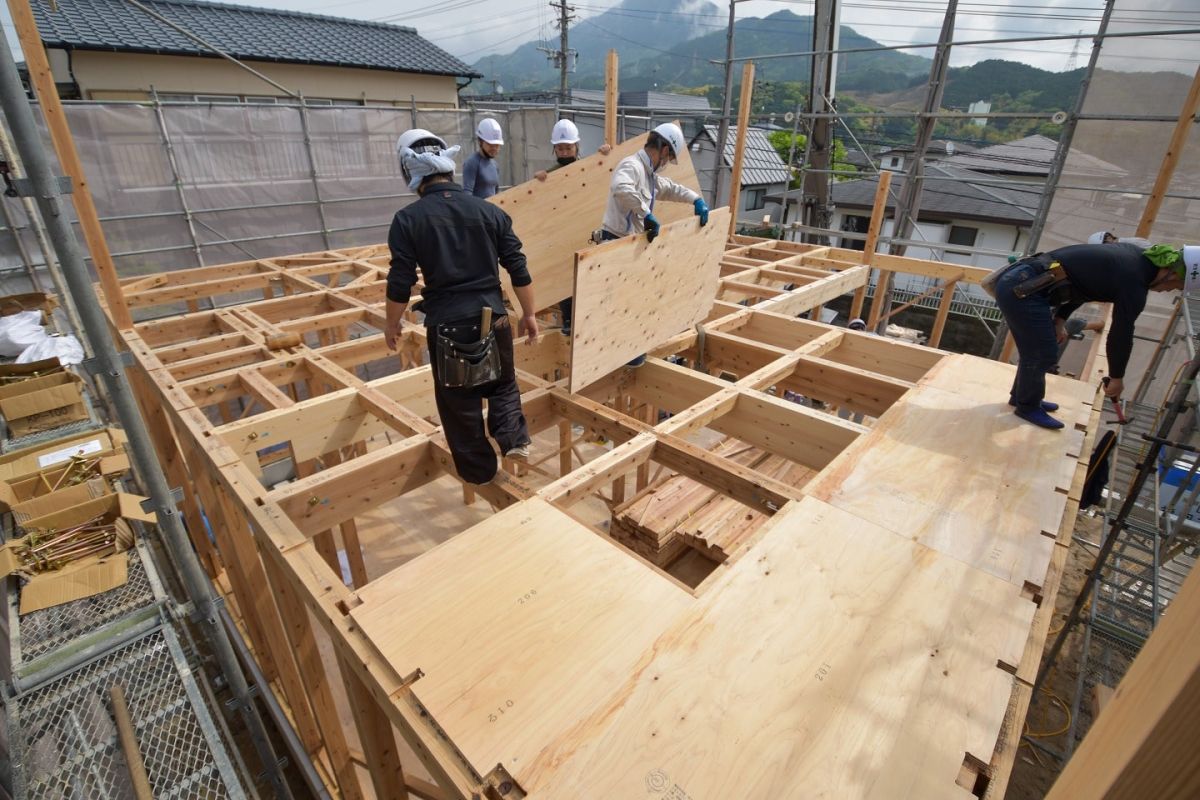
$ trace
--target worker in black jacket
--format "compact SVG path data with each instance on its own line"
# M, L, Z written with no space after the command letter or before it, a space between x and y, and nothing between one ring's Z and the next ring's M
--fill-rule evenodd
M1047 429L1062 429L1063 423L1048 414L1059 407L1045 400L1045 373L1055 371L1059 343L1067 340L1066 321L1073 311L1086 302L1111 302L1114 315L1106 343L1110 379L1104 391L1115 400L1121 396L1125 372L1131 351L1135 321L1145 306L1148 291L1170 291L1184 287L1185 252L1200 254L1200 247L1179 249L1161 244L1148 248L1128 243L1072 245L1017 261L996 282L996 299L1020 352L1017 373L1009 399L1018 417Z
M397 148L403 174L420 199L395 214L389 234L391 266L387 281L385 341L393 351L419 266L423 280L422 299L414 308L424 313L437 408L459 477L472 484L491 482L497 471L496 453L485 433L482 408L484 398L488 400L487 429L506 458L528 460L530 440L513 364L513 335L504 306L498 264L508 270L515 295L522 308L524 329L531 344L537 340L538 330L530 274L510 217L501 208L469 194L453 181L455 148L447 149L445 141L425 130L413 129L400 137ZM482 329L482 309L491 309L490 331Z

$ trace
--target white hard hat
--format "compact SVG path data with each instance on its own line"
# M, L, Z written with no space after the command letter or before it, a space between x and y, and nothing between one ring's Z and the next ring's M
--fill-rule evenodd
M1183 292L1188 293L1200 290L1200 246L1192 245L1182 247L1182 259L1184 263L1184 283Z
M476 134L478 138L489 144L500 145L504 143L502 131L498 122L492 118L484 118L479 123L476 130Z
M1087 242L1089 244L1103 244L1106 236L1113 236L1110 232L1102 230L1092 234L1088 237Z
M397 140L396 150L399 161L406 180L409 178L407 171L404 166L402 151L409 148L415 152L437 152L447 149L447 143L440 137L425 129L415 128L404 132Z
M578 128L572 121L565 119L560 119L554 126L552 130L551 139L552 145L572 143L577 143L581 140Z
M686 149L683 133L680 127L673 123L665 123L654 128L654 132L667 141L676 157Z
M866 324L864 320L860 318L855 318L850 320L847 327L852 330L865 330Z

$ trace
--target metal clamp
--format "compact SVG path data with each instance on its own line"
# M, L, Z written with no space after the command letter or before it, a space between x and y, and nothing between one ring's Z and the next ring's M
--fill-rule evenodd
M82 360L81 365L87 372L90 376L94 377L108 372L107 366L97 357L92 357ZM123 369L133 366L135 362L132 352L127 350L118 351L119 366Z

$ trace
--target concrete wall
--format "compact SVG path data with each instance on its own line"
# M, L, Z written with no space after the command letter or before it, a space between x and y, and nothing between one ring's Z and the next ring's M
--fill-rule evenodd
M281 96L279 90L232 63L218 58L120 53L92 51L74 51L71 56L71 68L83 99L98 100L146 99L152 86L161 94ZM375 104L408 105L414 96L419 107L457 107L456 77L342 67L256 62L249 65L291 90L301 92L306 97ZM50 50L55 81L66 83L72 80L64 52Z

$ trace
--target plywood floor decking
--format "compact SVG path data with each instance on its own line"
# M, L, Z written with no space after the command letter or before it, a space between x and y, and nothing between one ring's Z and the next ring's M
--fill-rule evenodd
M545 456L537 474L506 475L463 508L431 401L420 326L406 321L398 373L372 379L368 367L395 361L380 337L386 257L372 247L167 274L161 286L131 294L136 307L221 301L254 287L264 299L140 323L122 334L140 365L139 392L173 482L192 490L183 512L229 528L206 563L228 566L255 650L274 668L305 742L332 765L337 794L370 797L359 767L394 759L379 725L396 726L448 797L472 797L507 784L516 796L692 798L971 797L977 773L1007 776L999 759L1014 741L1048 616L1036 605L1042 590L1054 591L1063 520L1071 515L1096 389L1074 381L1051 379L1049 397L1061 403L1068 429L1054 434L1017 421L1005 404L1013 368L796 318L863 285L868 271L839 250L735 237L725 247L716 299L703 326L654 343L646 366L604 373L581 394L570 394L567 340L552 330L516 352L526 414ZM695 480L770 518L693 589L608 539L597 520L660 468ZM725 435L787 460L813 479L792 487L709 451ZM363 757L347 750L343 700L324 697L340 681L348 685ZM282 447L302 476L273 490L259 482ZM293 602L303 602L337 658L313 659L308 614L298 621ZM366 542L355 587L341 584L336 547L355 553ZM371 774L382 796L397 796L395 769ZM304 335L301 346L272 351L269 338L290 331ZM945 266L892 258L890 267L940 272ZM804 405L783 400L786 390L820 401ZM586 445L601 433L612 445Z

